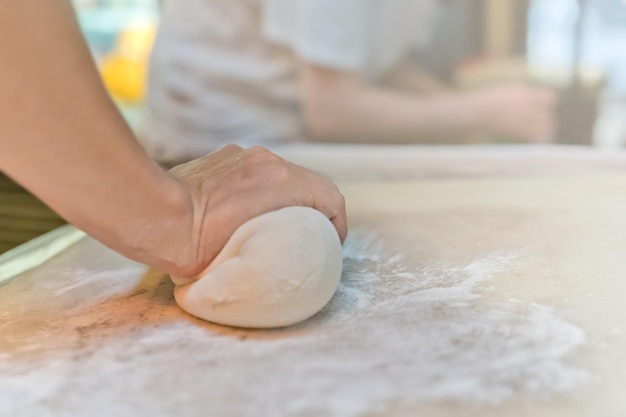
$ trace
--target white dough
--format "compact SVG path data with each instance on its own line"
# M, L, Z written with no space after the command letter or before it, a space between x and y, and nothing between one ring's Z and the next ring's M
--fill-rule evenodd
M323 308L331 298L338 287L343 265L342 248L336 231L330 221L317 210L301 207L289 207L256 217L239 227L228 241L223 249L197 280L173 279L176 285L175 296L178 305L190 314L215 323L239 327L266 328L287 326L309 318Z

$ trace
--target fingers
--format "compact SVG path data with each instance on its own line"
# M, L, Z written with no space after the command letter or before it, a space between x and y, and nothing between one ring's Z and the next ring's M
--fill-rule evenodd
M333 224L339 236L339 238L342 244L345 242L347 235L348 231L347 218L346 214L345 209L329 219Z
M324 214L331 222L337 231L340 240L343 244L347 235L347 221L345 201L343 196L336 187L333 186L333 188L327 187L325 192L313 197L315 200L312 207Z
M328 190L322 197L322 201L319 205L318 211L319 210L326 215L333 224L339 236L340 240L343 244L347 235L347 221L345 199L337 187L330 183L329 184Z
M300 166L294 164L290 164L293 170L305 180L299 187L303 196L300 205L310 206L324 214L331 222L337 231L340 240L343 244L347 235L347 222L345 198L336 185L326 178L312 171Z

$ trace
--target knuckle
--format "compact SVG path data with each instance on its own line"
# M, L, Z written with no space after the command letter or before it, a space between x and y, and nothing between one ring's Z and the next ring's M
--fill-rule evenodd
M245 152L246 161L253 164L277 162L282 159L267 149L261 146L253 146L255 147L248 148Z
M281 182L288 181L291 177L291 171L286 164L273 164L267 167L268 174L273 181Z
M251 153L261 153L270 152L265 147L258 145L256 145L249 148L247 148L246 152Z
M334 198L335 203L341 207L345 207L345 196L344 196L336 185L331 183L331 193Z
M272 155L273 155L267 148L260 146L257 145L249 148L245 151L250 155L252 155L266 157Z
M217 150L220 151L239 151L243 149L239 146L234 144L227 144L222 146Z
M338 195L338 203L341 208L345 211L346 204L346 200L344 195L340 193Z

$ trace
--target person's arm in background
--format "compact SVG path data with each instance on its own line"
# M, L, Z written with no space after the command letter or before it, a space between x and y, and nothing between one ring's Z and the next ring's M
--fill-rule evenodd
M123 255L180 276L191 276L205 268L238 226L254 216L289 205L303 205L317 208L334 222L341 238L345 238L346 228L343 198L334 185L309 171L291 164L262 149L257 148L243 151L235 145L173 169L169 175L148 158L104 90L81 34L69 0L5 0L0 3L0 169L39 197L66 219Z
M418 66L411 62L405 62L386 75L382 81L382 85L398 91L409 92L419 94L431 94L444 92L450 90L450 86L441 80L435 77Z
M438 86L422 75L413 73L409 69L395 75L395 88L368 84L352 73L327 68L303 62L301 66L301 95L305 121L315 140L327 141L387 143L438 143L442 140L449 141L461 141L472 135L496 135L529 142L540 142L550 138L553 132L553 108L555 104L554 94L550 90L519 84L504 84L473 90L437 90ZM420 95L414 92L420 87L426 88L428 93ZM409 87L405 92L397 88L402 82Z

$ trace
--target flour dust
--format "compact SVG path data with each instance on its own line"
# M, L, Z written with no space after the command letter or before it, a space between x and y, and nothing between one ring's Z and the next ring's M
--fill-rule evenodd
M139 402L143 395L170 387L156 405L147 401L140 404L149 415L193 415L200 403L211 416L312 416L349 417L384 411L392 404L408 405L440 401L467 404L500 404L510 400L541 401L574 389L586 381L586 372L571 364L572 356L585 340L584 331L558 317L551 308L537 304L511 300L498 300L479 291L490 280L501 277L520 260L520 253L491 253L464 265L432 265L420 268L408 266L403 254L389 253L375 232L359 231L351 234L344 248L345 270L338 293L319 315L299 326L277 331L232 331L216 332L194 323L178 320L99 341L97 346L86 347L80 359L58 359L16 379L13 394L17 396L38 380L46 382L44 399L39 396L28 406L34 416L55 398L63 397L64 410L93 415L133 415L133 409L119 397Z

